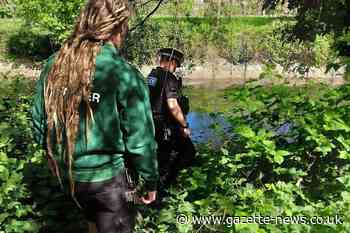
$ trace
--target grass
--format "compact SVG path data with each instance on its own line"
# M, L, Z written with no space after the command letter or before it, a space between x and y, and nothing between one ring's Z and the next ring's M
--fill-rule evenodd
M0 59L12 60L15 59L14 55L9 54L8 52L7 45L10 38L12 36L19 32L24 22L20 19L11 18L9 19L0 19Z

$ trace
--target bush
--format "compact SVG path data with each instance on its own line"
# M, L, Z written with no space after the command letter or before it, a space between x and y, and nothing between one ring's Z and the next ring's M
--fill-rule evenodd
M36 60L40 60L48 58L53 53L58 50L59 46L51 39L53 35L44 32L38 28L33 28L26 26L22 26L22 28L16 33L10 36L8 40L7 45L9 53L14 54L20 57L30 57Z
M78 15L80 10L81 5L86 1L82 0L66 0L62 1L52 0L34 0L30 1L22 0L13 0L16 5L16 12L17 16L24 18L28 24L34 27L40 28L50 32L51 38L54 42L59 43L63 42L69 34L72 28L74 21Z
M335 39L335 48L339 57L339 61L335 64L331 64L330 68L331 67L336 69L335 70L339 69L341 67L345 67L347 81L350 77L350 34L349 30L341 36Z
M67 196L64 195L57 182L51 175L42 152L33 142L29 111L34 82L22 77L1 77L0 80L2 84L0 88L0 181L0 232L13 233L30 233L49 232L55 233L68 232L73 233L81 232L85 229L82 225L82 218L77 209Z
M350 184L349 161L350 143L349 107L350 99L349 95L350 85L334 89L324 86L308 86L300 88L291 88L283 85L270 88L258 86L252 86L245 88L234 88L226 91L226 97L232 102L232 109L225 115L232 124L233 139L225 141L220 151L214 151L210 146L200 148L199 165L182 172L181 178L172 188L161 212L145 210L151 218L142 219L137 232L161 232L240 232L244 233L307 232L323 233L330 232L350 232L349 206L350 202ZM292 216L310 219L314 216L322 217L341 218L343 224L227 224L208 224L199 224L191 221L192 217L196 218L200 216L232 216L269 216L277 218L277 216ZM189 220L188 224L181 224L175 220L181 215L186 215Z
M217 19L210 17L183 17L179 18L175 17L154 17L131 33L125 46L127 50L125 54L130 61L140 65L153 63L156 50L162 47L176 47L184 51L189 61L196 62L203 62L208 60L208 51L213 51L213 55L221 57L233 64L239 64L249 62L272 62L280 65L288 71L297 71L302 74L306 73L313 67L323 67L334 57L330 48L332 42L330 36L319 37L315 44L300 43L287 41L282 38L282 30L286 25L294 23L289 18L267 17L224 17ZM69 3L62 2L38 8L35 3L18 0L19 8L19 14L27 20L26 28L12 38L13 42L10 45L10 50L16 54L40 57L47 57L47 54L58 48L60 43L66 38L71 29L74 17L78 12L69 8L63 12L51 9L65 4L78 7L80 1ZM142 12L133 19L133 25L142 20ZM32 14L37 11L41 14Z
M223 15L230 15L218 18L216 13L211 12L219 5L213 4L206 12L207 17L191 17L193 1L185 1L180 4L167 3L160 11L175 17L163 17L157 16L152 18L144 25L133 32L126 46L130 48L127 54L129 60L141 65L151 63L156 51L161 47L176 47L184 51L190 60L200 62L208 59L207 51L211 51L231 63L236 64L251 62L271 62L279 64L288 71L297 71L303 75L308 73L311 68L324 66L335 59L330 48L333 42L331 36L318 36L315 44L307 43L290 42L282 37L285 27L290 28L297 23L291 18L265 17L258 16L252 17L232 16L238 5L227 6L222 8ZM84 1L80 0L69 1L41 0L28 1L24 0L14 0L17 15L25 19L27 27L14 41L14 45L10 45L13 52L32 54L38 57L47 57L42 55L51 50L64 41L72 30L72 26ZM135 25L143 19L144 15L150 10L148 5L145 9L136 9L136 15L131 24ZM34 33L41 31L48 32L44 36ZM15 46L18 42L20 48L16 51ZM43 42L41 48L36 46ZM25 50L26 46L31 51ZM280 28L284 30L274 30Z
M285 71L298 73L303 76L307 76L309 72L312 68L317 68L321 69L327 66L331 62L336 59L335 53L332 49L333 40L331 35L317 36L317 37L314 43L299 41L292 41L284 36L284 30L295 23L292 21L276 21L271 28L271 31L259 39L260 43L256 43L257 45L256 51L259 59L264 63L271 63L280 65Z
M5 5L0 5L0 18L12 18L14 16L15 8L13 4L7 4Z
M220 150L214 150L210 144L199 147L199 153L197 165L181 172L176 185L172 186L161 211L140 207L144 217L139 215L135 233L157 232L164 233L212 232L273 233L278 232L347 233L350 228L350 176L349 172L350 146L350 127L349 123L350 86L346 85L335 89L325 86L310 86L295 88L285 86L263 87L251 84L243 88L234 88L225 91L225 99L230 102L224 115L232 125L233 137L224 141ZM29 111L34 83L24 78L2 77L0 91L0 203L0 231L8 233L41 233L81 232L85 230L81 215L68 196L64 195L57 182L51 175L42 152L33 142ZM304 216L308 218L315 216L339 216L344 224L317 224L229 224L200 224L192 222L181 224L175 220L182 213L189 217L200 216Z

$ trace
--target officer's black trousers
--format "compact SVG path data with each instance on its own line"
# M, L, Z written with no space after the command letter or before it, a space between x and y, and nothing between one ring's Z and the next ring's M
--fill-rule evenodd
M158 143L158 154L157 152L160 178L161 182L161 186L168 187L171 183L175 182L177 176L180 170L184 168L190 167L193 163L195 159L196 150L190 138L186 138L182 136L179 129L173 128L171 130L171 135L168 140L164 140L164 129L156 126L156 139Z
M170 164L170 167L168 175L167 180L166 182L170 184L174 182L180 170L189 167L194 163L196 151L194 146L190 138L186 138L180 135L179 135L174 142L175 159L171 157L172 160Z

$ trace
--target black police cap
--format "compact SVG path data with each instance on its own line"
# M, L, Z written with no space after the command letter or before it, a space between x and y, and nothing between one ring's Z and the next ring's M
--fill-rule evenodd
M171 59L173 59L177 61L177 65L179 66L183 63L184 59L184 54L178 50L177 50L173 48L163 48L158 51L158 55L161 56L167 57Z

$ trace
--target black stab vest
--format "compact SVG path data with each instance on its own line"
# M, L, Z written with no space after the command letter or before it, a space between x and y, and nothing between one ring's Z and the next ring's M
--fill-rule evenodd
M163 117L164 119L168 117L170 113L169 112L168 108L166 106L166 98L165 87L168 83L166 82L176 82L178 87L177 90L179 95L182 87L182 82L175 77L175 75L170 72L167 71L160 67L156 67L158 68L152 70L148 76L147 81L148 86L150 91L150 99L152 110L153 116L156 117Z

